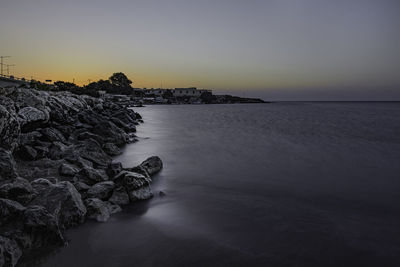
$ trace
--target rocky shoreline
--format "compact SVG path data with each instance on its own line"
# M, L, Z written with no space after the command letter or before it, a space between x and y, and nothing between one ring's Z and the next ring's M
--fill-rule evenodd
M123 205L151 198L153 194L151 188L152 176L162 169L162 161L158 156L150 157L137 167L124 168L121 163L111 161L112 157L121 154L121 147L136 140L135 136L136 126L143 121L139 114L118 103L84 95L77 95L67 92L47 92L24 88L0 88L0 266L15 266L22 255L40 248L67 245L63 234L65 230L83 223L88 219L104 222L114 213L120 211Z

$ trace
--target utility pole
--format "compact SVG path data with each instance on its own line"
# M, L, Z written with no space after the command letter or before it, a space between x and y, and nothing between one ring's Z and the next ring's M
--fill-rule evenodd
M7 76L10 77L9 71L9 67L16 66L15 64L5 64L7 67Z
M1 61L0 65L1 63L1 74L0 74L2 78L3 76L3 60L4 58L8 58L11 56L0 56Z

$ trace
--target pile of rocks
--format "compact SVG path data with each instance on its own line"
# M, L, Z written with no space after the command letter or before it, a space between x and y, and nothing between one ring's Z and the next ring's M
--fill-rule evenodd
M22 88L0 88L0 266L14 266L24 252L41 247L66 244L62 233L67 228L81 224L88 218L104 222L114 213L120 211L123 205L150 198L153 194L150 186L152 176L162 169L162 163L159 157L151 157L138 166L131 168L123 168L122 163L112 162L112 156L120 154L122 146L135 140L136 125L142 121L140 115L118 103L106 102L101 99L87 96L80 96L65 92L45 92Z

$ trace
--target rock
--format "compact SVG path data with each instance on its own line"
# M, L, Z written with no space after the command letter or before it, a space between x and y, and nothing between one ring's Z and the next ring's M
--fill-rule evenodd
M47 147L43 146L34 146L34 148L37 153L36 159L37 158L42 158L46 157L49 152L49 149Z
M115 176L123 170L122 165L120 162L113 162L109 164L106 171L107 175L111 178L115 177Z
M18 202L24 205L26 205L35 197L37 193L28 181L22 178L16 178L12 183L8 183L1 186L0 189L0 197L3 198L10 199Z
M110 215L110 210L107 204L101 200L97 198L89 198L84 201L87 211L87 217L91 219L97 220L99 222L105 222L109 219Z
M114 190L110 199L109 198L109 202L114 204L121 205L125 205L129 204L129 196L126 190L123 186L121 186L115 189Z
M101 136L107 140L107 142L113 143L119 146L121 146L127 143L127 139L128 139L127 135L123 130L119 128L113 123L109 121L104 120L99 123L95 125L92 132L100 136Z
M57 160L62 158L66 158L66 156L65 154L67 150L69 147L61 142L53 142L50 146L49 148L48 157L53 160ZM74 154L74 158L76 158Z
M25 209L26 208L19 203L15 201L7 199L0 198L0 226L2 226L10 222L18 221L20 218Z
M11 266L15 266L22 255L22 252L15 241L5 237L1 236L0 237L0 266L4 266L6 267Z
M20 158L24 160L28 160L31 161L36 159L38 155L37 151L32 147L28 145L24 145L24 146L19 147L18 152L19 153L17 153Z
M7 108L1 105L0 106L0 148L4 148L4 149L13 151L18 145L18 139L20 132L20 125L18 121L16 115L14 110L14 112L7 110Z
M162 191L160 191L159 194L160 197L163 197L167 195Z
M106 168L111 161L111 158L104 152L96 141L92 139L87 139L89 140L82 141L70 147L65 151L64 156L69 158L69 160L75 159L76 161L79 157L90 161L94 163L96 167L102 167Z
M78 181L74 183L75 188L80 192L85 192L91 188L91 186L90 186L85 183Z
M76 136L77 140L81 141L83 140L90 139L90 138L98 142L99 143L104 143L104 138L103 138L100 136L89 132L85 130L83 131L85 132L80 133Z
M49 127L51 128L45 128L40 131L42 135L42 140L46 141L55 142L60 142L65 143L66 141L65 137L63 135L60 131L55 128Z
M129 196L131 202L136 202L136 201L149 199L153 197L153 194L150 186L147 186L134 190L128 192Z
M151 182L151 179L141 174L127 171L123 171L114 177L114 182L124 187L128 194L130 201L133 202L140 200L144 200L153 197L153 194L150 186Z
M13 179L17 177L16 167L16 163L10 151L5 150L2 148L0 148L0 181L2 180Z
M60 165L59 170L60 175L67 176L72 176L76 175L79 171L79 169L74 166L70 164L69 164L64 163Z
M117 204L111 203L108 201L104 202L106 203L107 207L109 210L110 214L118 213L118 212L122 211L122 208Z
M32 130L48 122L49 118L49 113L31 106L28 106L23 108L19 110L18 115L18 119L21 126L21 131L26 132Z
M25 209L23 216L24 231L29 237L31 241L31 245L34 247L43 247L49 245L53 245L58 244L62 245L66 243L59 228L57 221L52 214L49 213L44 207L40 206L30 206Z
M105 171L105 170L100 169L96 169L88 167L83 167L79 172L77 176L79 180L91 185L108 180L108 177Z
M103 181L105 182L101 182L94 185L87 191L87 196L90 198L98 198L102 200L106 200L110 198L113 192L113 190L115 186L114 182L110 181Z
M145 186L149 186L151 183L151 179L142 175L138 173L126 171L121 171L118 175L114 177L114 181L116 184L120 184L125 187L125 188L128 192Z
M163 164L160 158L156 156L152 156L140 164L140 166L144 168L148 173L151 176L157 173L162 169L163 165Z
M109 155L112 156L116 156L122 154L121 148L120 150L115 144L111 143L105 143L102 147L105 152Z
M83 203L80 194L70 182L65 181L53 184L49 181L44 181L47 179L37 179L30 184L38 191L38 196L30 203L33 205L40 205L45 207L55 218L58 222L61 228L66 228L83 223L85 217L86 211L85 205Z
M21 133L20 136L20 145L23 146L28 145L32 145L34 144L36 140L40 139L42 136L42 134L37 131L34 131L26 133Z

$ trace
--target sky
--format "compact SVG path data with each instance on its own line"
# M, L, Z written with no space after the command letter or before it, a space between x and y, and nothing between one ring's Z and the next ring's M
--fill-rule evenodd
M12 56L3 61L7 64L16 64L9 71L17 77L73 81L79 84L86 84L91 80L105 79L115 72L124 72L133 82L133 87L162 88L187 87L192 86L214 90L219 93L229 92L241 96L260 97L273 100L400 100L400 0L188 0L0 0L0 55Z

